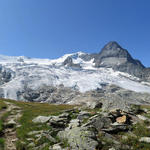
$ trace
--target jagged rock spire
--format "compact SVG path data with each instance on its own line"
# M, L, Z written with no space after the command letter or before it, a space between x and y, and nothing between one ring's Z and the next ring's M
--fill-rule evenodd
M141 77L141 74L144 68L145 68L140 61L137 60L132 58L132 57L128 51L120 46L117 42L113 41L111 41L104 46L100 52L97 57L96 56L94 62L96 67L104 67L111 68L118 71L125 72L129 73L130 74L134 75L138 77Z
M115 41L111 41L105 45L102 50L113 50L122 49L122 47Z
M99 54L100 54L100 58L109 57L114 57L119 58L117 57L121 58L120 57L132 59L131 55L129 54L127 50L123 49L117 42L113 41L112 41L108 43L104 46Z

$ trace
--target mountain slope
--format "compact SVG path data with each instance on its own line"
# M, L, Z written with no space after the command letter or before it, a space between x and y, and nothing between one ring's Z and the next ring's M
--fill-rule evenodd
M142 83L143 79L141 73L146 72L146 68L138 61L133 59L129 53L115 42L109 42L102 50L99 54L88 54L81 52L71 54L67 54L60 58L54 60L46 59L39 59L24 57L23 56L17 57L6 56L0 55L0 64L3 71L0 72L2 82L0 88L0 97L14 99L18 100L35 101L46 101L54 103L68 103L74 98L78 95L99 89L103 89L103 85L107 86L110 85L115 85L121 88L135 92L150 93L150 83L145 80Z

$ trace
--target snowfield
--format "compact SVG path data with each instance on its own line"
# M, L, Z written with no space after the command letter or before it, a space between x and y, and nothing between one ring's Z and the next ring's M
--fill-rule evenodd
M76 53L64 55L63 57L56 59L52 60L48 59L41 59L29 58L22 56L16 57L6 56L0 55L0 63L3 67L12 71L13 76L12 80L0 86L2 90L3 88L5 98L16 99L17 101L17 92L22 91L27 87L32 89L36 89L43 85L47 85L56 86L62 84L66 87L70 87L70 88L84 92L92 90L99 88L102 88L101 84L113 84L123 88L137 92L141 92L150 93L150 83L144 82L140 84L139 79L126 73L118 72L119 71L114 71L110 68L95 68L94 66L93 59L88 61L84 61L80 56L86 54L81 52ZM68 67L63 65L63 63L68 56L72 58L74 64L80 64L81 68L74 68Z

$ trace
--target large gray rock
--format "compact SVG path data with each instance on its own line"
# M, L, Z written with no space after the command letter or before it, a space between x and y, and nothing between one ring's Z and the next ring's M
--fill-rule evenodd
M83 120L89 118L90 114L89 112L85 111L81 111L77 117L79 120Z
M64 128L68 122L69 120L66 118L62 118L61 115L59 116L52 116L50 120L49 121L49 122L52 127L59 128Z
M71 129L77 127L81 126L80 125L80 120L78 119L72 119L68 125L67 129Z
M86 105L87 105L88 108L93 109L98 108L102 108L102 102L97 100L93 101L88 101Z
M58 137L62 140L66 139L68 142L71 148L75 150L94 150L98 147L99 143L96 140L96 136L94 132L86 130L88 129L84 127L76 127L69 130L61 131L58 133Z
M112 120L108 117L103 117L99 116L95 118L92 120L92 122L93 126L99 131L103 128L109 128L112 122Z
M142 137L138 140L141 142L150 143L150 137Z
M62 147L58 144L54 144L54 145L49 147L49 150L62 150Z
M137 117L141 120L145 121L149 121L150 123L150 119L146 117L141 115L137 115Z
M32 120L34 123L45 123L49 121L51 117L52 116L39 116L35 118Z

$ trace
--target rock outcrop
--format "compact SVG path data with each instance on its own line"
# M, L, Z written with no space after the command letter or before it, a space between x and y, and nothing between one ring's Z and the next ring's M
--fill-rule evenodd
M72 149L85 150L94 150L98 147L99 143L95 140L96 138L96 134L93 132L89 130L85 127L74 127L74 128L63 131L61 131L58 133L58 137L62 140L66 139L67 140L69 144Z
M132 130L135 130L135 125L141 123L141 119L139 118L139 114L143 111L139 108L140 111L133 111L139 106L131 107L131 110L127 112L120 109L109 110L104 112L99 109L95 108L95 113L93 113L94 109L89 109L86 112L85 108L76 108L66 111L61 114L57 116L53 116L45 117L44 119L45 124L49 125L52 129L49 131L37 131L31 132L27 135L33 135L33 134L37 137L36 141L42 139L43 136L50 141L51 145L48 149L55 150L56 148L65 150L69 149L76 150L89 150L112 149L112 147L117 150L121 149L124 150L128 150L132 148L132 146L126 144L125 142L121 143L121 139L126 141L131 136L138 139ZM141 137L138 142L144 142L149 143L149 137ZM40 115L33 120L33 122L38 123L43 123L43 121L39 122ZM30 147L35 147L35 143L31 143ZM124 135L129 134L129 137ZM40 148L41 147L36 147L36 149ZM122 133L120 137L120 132ZM36 119L38 122L35 122Z

